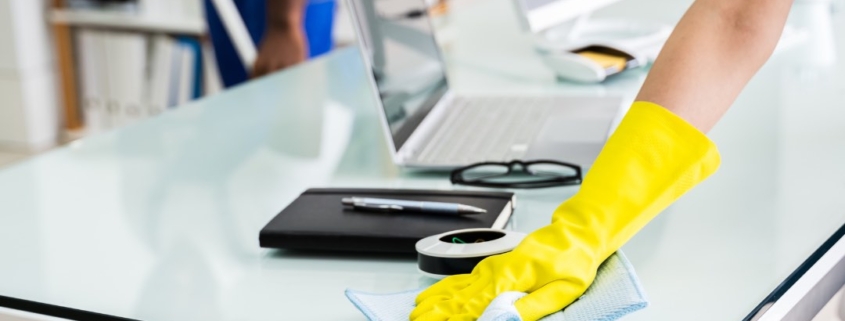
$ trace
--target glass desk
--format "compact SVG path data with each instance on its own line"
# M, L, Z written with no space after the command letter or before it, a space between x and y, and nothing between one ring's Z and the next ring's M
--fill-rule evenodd
M452 189L445 175L403 172L391 162L356 49L341 49L327 56L128 127L80 141L0 171L0 306L86 319L114 317L145 320L363 320L363 316L344 298L344 288L386 293L414 288L424 284L413 257L369 255L297 253L259 249L257 239L261 227L306 188L324 186ZM757 76L711 135L720 147L724 162L719 172L667 210L624 247L651 300L651 307L630 316L628 320L738 320L745 317L845 221L845 55L834 47L845 45L845 22L839 14L825 37L810 34L802 45L779 52ZM634 72L600 87L557 83L526 44L504 0L468 2L440 25L455 89L467 92L548 93L602 95L635 93L643 74ZM520 192L512 225L525 232L546 225L554 208L578 189L574 186ZM655 13L624 2L599 14L606 15L643 11L643 16L670 21L679 17L686 5L654 6ZM499 29L504 33L497 38L481 36ZM480 50L490 55L470 61Z

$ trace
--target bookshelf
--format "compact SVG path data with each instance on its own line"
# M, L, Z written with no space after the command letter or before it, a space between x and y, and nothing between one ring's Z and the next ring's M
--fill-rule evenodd
M76 137L123 126L140 119L151 116L209 92L205 82L217 75L207 71L207 51L203 43L207 30L201 9L201 0L125 0L140 3L146 11L123 11L68 7L69 0L52 0L52 7L47 15L47 20L53 27L65 119L64 123L67 136ZM181 10L172 10L181 4Z

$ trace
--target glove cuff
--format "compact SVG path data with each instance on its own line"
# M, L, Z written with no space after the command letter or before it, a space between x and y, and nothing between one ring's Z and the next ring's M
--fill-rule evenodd
M565 219L567 225L576 225L595 233L593 241L603 259L613 253L655 216L682 195L716 171L720 163L720 156L715 144L696 128L668 110L654 103L638 101L634 103L628 113L608 141L592 167L587 174L579 192L555 211L553 224Z

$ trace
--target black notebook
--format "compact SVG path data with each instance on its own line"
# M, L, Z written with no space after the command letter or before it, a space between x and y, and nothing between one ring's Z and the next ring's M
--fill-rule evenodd
M515 194L506 192L447 191L433 190L375 189L309 189L303 193L267 224L260 232L259 241L261 247L285 249L409 253L415 253L415 243L422 238L454 230L470 228L504 228L513 212ZM343 206L340 199L353 196L410 200L460 203L486 209L488 213L473 215L442 215L426 213L400 212L376 212L355 210Z

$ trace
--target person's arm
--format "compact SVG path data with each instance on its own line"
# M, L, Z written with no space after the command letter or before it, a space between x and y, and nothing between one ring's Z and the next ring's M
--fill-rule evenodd
M703 132L708 132L728 109L751 78L767 60L774 50L780 37L793 0L770 0L762 1L740 0L697 0L690 8L676 27L650 72L636 100L651 102L665 107Z
M285 68L303 61L307 58L307 40L304 33L303 22L305 0L266 0L267 14L267 24L264 36L259 46L258 55L252 70L252 77L259 77L277 70Z
M746 84L772 53L784 24L792 0L697 0L682 19L658 59L635 103L606 144L585 178L578 192L555 210L551 224L532 232L511 252L486 258L469 274L448 277L422 292L416 299L417 306L409 317L413 320L470 320L478 318L494 298L507 290L529 293L514 303L513 311L527 321L537 320L566 307L583 294L593 281L599 265L674 201L715 172L721 161L715 144L704 135L726 111Z

